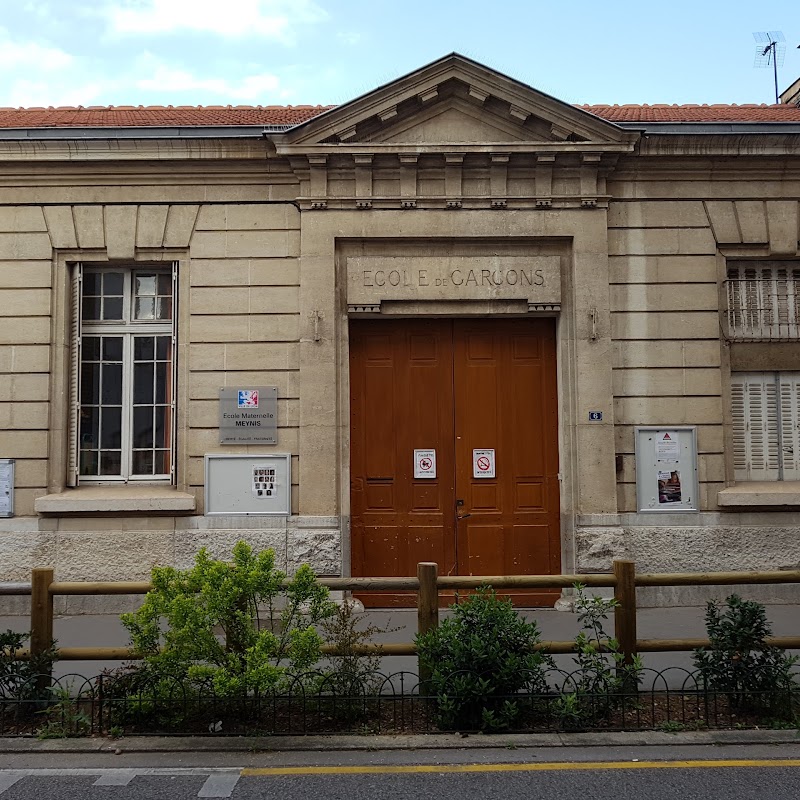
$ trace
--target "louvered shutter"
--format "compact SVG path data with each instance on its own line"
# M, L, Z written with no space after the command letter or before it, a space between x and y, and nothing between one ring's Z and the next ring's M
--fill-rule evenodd
M70 341L69 392L68 451L66 485L74 487L78 484L79 457L80 384L81 344L81 305L82 283L82 268L81 264L76 264L72 270L70 307L71 311L70 324Z
M170 419L171 433L170 442L171 450L170 467L171 481L174 485L177 480L176 470L177 452L177 428L176 419L177 415L178 367L178 319L179 315L178 300L178 262L174 261L171 268L172 274L172 360L171 387L171 400Z
M783 480L800 480L800 373L796 372L780 373L780 412L781 434L781 447L783 462Z
M735 480L763 481L777 480L779 476L777 388L774 375L767 373L733 373L731 384L733 427Z

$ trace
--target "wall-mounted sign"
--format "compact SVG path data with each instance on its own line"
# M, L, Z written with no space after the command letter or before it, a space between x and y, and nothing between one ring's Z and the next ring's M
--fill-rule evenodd
M219 444L277 444L277 387L265 387L244 386L240 387L227 387L219 389Z
M648 427L637 427L635 432L638 511L655 512L698 511L698 488L696 431L695 427L662 428Z
M495 449L473 449L473 478L495 478Z
M206 454L205 459L205 515L289 515L291 511L291 458L289 454L248 454L243 455L233 454Z
M0 517L14 517L14 459L0 459Z
M414 449L414 478L418 478L431 479L436 478L436 453L435 449Z
M590 421L602 421L603 417L603 412L599 411L590 411L588 416Z

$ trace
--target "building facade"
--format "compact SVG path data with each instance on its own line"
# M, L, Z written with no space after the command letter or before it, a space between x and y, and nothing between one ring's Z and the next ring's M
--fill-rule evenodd
M153 563L186 566L201 545L223 556L239 538L273 548L288 570L308 561L320 574L407 575L420 560L437 560L443 573L488 575L608 570L613 557L632 557L641 571L796 568L800 562L800 109L795 106L571 106L455 54L339 107L38 109L0 111L0 457L0 488L7 490L0 520L0 580L24 580L33 566L53 565L60 580L145 579ZM698 602L699 594L661 590L643 596L643 602ZM540 593L518 598L533 605L552 604L558 595Z

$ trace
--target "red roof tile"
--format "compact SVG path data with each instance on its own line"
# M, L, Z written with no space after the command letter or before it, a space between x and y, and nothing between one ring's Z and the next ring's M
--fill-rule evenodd
M140 127L163 126L252 126L295 125L319 115L335 106L110 106L111 107L0 108L0 128ZM581 109L613 122L800 122L800 107L787 105L661 105L596 105L577 105Z
M642 105L580 105L576 107L613 122L746 122L800 122L800 107L788 105L757 105L753 104L733 105L722 104L704 105L691 105L646 104Z
M333 106L196 106L137 106L109 106L111 107L7 108L0 108L0 128L77 127L221 126L295 125L329 110Z

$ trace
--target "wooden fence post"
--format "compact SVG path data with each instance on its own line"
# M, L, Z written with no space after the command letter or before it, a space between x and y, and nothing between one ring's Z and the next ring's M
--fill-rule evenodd
M31 656L38 655L45 651L52 645L53 637L53 596L50 591L50 586L53 582L54 574L53 568L34 568L31 574L31 601L30 622L31 626L30 645ZM37 687L41 689L48 687L50 682L50 674L44 674L37 681Z
M417 568L417 575L419 583L417 598L418 622L418 634L423 634L432 629L438 627L439 621L439 610L437 581L438 577L438 564L434 562L419 562ZM418 660L418 668L420 683L424 683L430 679L430 674L428 670L424 670Z
M624 665L629 667L632 663L637 651L637 618L635 572L635 562L631 560L614 560L613 567L616 583L614 595L619 605L615 608L615 635L624 658Z

